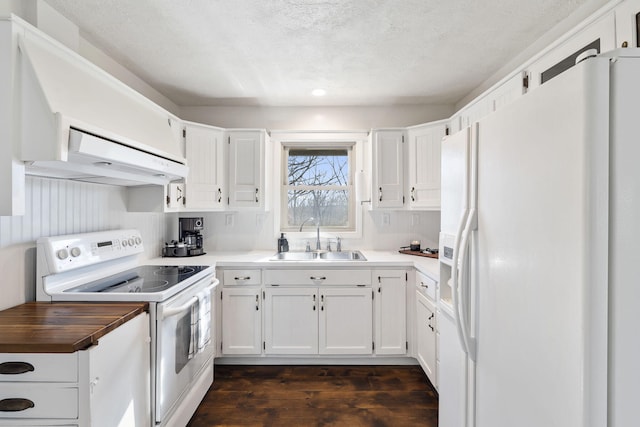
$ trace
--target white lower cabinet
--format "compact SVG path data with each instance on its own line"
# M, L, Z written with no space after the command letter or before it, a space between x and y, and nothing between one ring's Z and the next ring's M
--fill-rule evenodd
M0 366L12 365L25 373L0 374L0 426L89 426L93 427L110 426L151 426L150 387L149 321L147 314L141 314L100 338L99 343L87 350L61 354L11 353L0 354Z
M340 354L349 355L372 354L372 305L371 288L367 286L355 287L323 287L295 286L289 287L269 286L264 290L265 304L265 354L288 355L301 355L310 354L333 355Z
M222 291L222 353L229 355L257 355L262 353L261 329L262 324L261 301L261 287L245 287L237 286L235 287L225 287Z
M373 349L372 330L372 300L371 287L349 287L347 288L320 288L319 340L319 353L324 355L339 354L356 354L360 355L371 354Z
M416 318L417 326L416 330L417 334L417 358L421 366L432 383L437 387L436 364L436 309L435 304L418 290L416 290Z
M407 350L406 297L407 271L403 270L374 270L372 274L373 278L374 299L375 309L374 315L375 337L375 353L382 355L405 355Z
M314 287L268 287L265 291L265 354L318 354L318 320L319 304L318 289Z

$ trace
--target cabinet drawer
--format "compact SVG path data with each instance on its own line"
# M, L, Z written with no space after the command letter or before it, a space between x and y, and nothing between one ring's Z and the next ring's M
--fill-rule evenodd
M0 391L0 402L6 399L23 399L32 402L33 406L23 410L7 412L0 410L0 419L24 419L28 418L35 419L43 418L52 419L74 419L78 417L78 391L77 387L67 387L56 384L37 384L37 385L21 383L4 383Z
M359 270L355 269L351 270L317 269L310 269L306 270L265 270L265 284L270 285L313 285L317 286L322 285L371 285L371 270Z
M416 270L416 286L421 293L428 297L433 301L437 300L436 299L436 292L437 282L424 274Z
M260 285L262 281L261 278L261 270L257 269L245 269L241 270L223 270L223 282L224 286L237 285Z
M0 373L0 383L9 382L76 382L78 379L78 352L74 353L54 354L18 353L6 353L0 354L0 372L6 373Z

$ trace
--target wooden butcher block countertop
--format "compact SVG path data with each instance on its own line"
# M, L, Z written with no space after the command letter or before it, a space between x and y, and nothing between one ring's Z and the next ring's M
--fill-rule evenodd
M0 353L70 353L88 348L96 344L101 337L140 314L148 310L148 302L29 302L0 312Z

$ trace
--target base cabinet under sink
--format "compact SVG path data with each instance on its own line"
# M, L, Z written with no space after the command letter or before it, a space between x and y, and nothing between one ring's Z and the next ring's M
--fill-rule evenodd
M264 346L265 354L284 355L307 355L311 354L330 355L371 355L373 350L372 329L372 291L370 286L363 285L359 287L311 287L307 286L291 287L268 287L264 290L265 304L265 339Z

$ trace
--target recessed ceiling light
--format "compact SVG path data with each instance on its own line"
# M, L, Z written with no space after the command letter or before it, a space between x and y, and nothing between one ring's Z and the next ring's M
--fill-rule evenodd
M311 92L313 96L320 97L326 95L326 90L322 89L315 89Z

